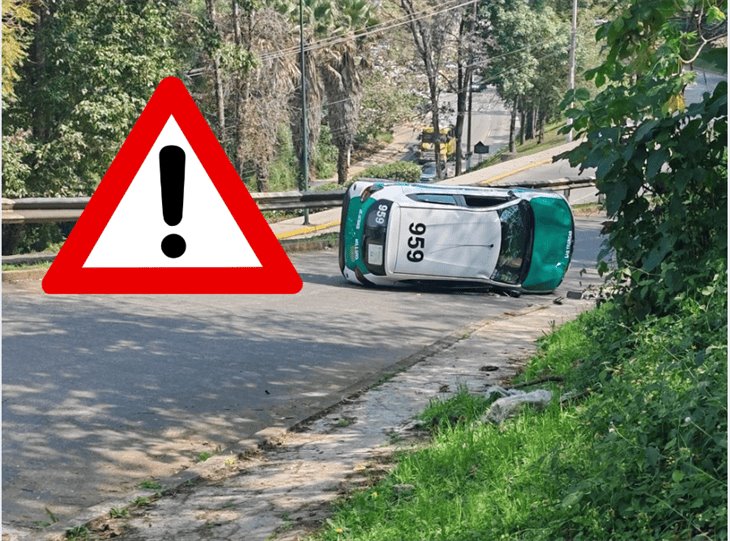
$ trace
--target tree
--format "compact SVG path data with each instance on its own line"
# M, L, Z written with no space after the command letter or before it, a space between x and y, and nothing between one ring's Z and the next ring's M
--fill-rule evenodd
M30 40L30 26L35 20L35 15L32 10L30 2L21 0L7 0L2 3L2 93L5 101L14 99L14 86L20 76L17 70L28 56L28 47Z
M206 48L211 58L213 65L214 84L216 101L217 123L218 138L222 142L224 138L226 129L225 114L225 99L224 95L220 48L222 39L220 33L217 22L216 4L215 0L206 0L207 25L205 25L206 44Z
M345 0L336 4L338 9L334 12L335 33L343 37L330 47L325 47L321 56L321 73L327 100L327 121L331 131L333 142L338 149L338 158L337 167L339 184L343 184L347 181L350 162L350 154L358 126L362 94L362 83L357 63L357 56L360 52L362 41L355 37L355 32L366 28L372 21L370 6L365 0Z
M485 4L483 8L488 24L489 39L485 50L487 54L486 65L481 71L484 78L494 83L500 96L511 108L509 151L515 152L516 124L517 114L521 113L521 138L524 139L526 125L531 126L536 115L539 123L556 112L559 97L566 88L567 70L567 44L568 30L565 23L561 22L551 7L544 4L532 6L520 1L513 0L497 4Z
M400 0L400 6L408 18L409 26L414 42L417 54L423 63L424 71L428 81L430 111L434 137L434 147L438 178L441 178L440 131L440 90L439 81L448 30L454 23L455 15L452 9L425 17L414 5L413 0ZM430 5L435 8L435 4Z
M17 101L6 109L4 134L27 129L32 151L21 159L29 169L23 189L28 195L87 195L91 193L110 163L153 90L163 77L176 74L177 51L174 47L176 11L173 2L110 2L102 0L70 1L37 5L35 28L28 61L18 73L22 76L16 85Z
M667 311L676 297L691 284L700 287L726 266L727 204L727 85L723 82L701 102L685 106L682 90L695 75L683 70L707 45L725 36L726 5L722 2L692 1L679 4L671 0L659 0L650 4L636 0L631 0L621 16L601 26L597 35L607 46L606 62L586 73L586 79L594 81L600 91L594 98L584 87L568 93L563 105L575 104L568 114L573 120L572 127L587 140L574 150L561 156L582 168L595 167L597 188L605 197L607 214L614 220L609 235L609 247L615 252L616 267L611 276L626 298L624 304L634 317ZM602 269L606 273L609 267L603 262Z

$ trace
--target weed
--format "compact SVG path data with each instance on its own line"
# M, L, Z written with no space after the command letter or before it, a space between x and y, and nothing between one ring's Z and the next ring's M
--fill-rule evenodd
M356 420L355 418L351 417L342 417L337 421L336 426L340 428L344 428L353 425Z
M82 525L83 526L77 526L66 530L65 535L66 539L70 541L77 541L88 540L90 535L90 530L86 526Z
M141 496L136 498L132 501L132 505L136 507L145 507L150 505L151 501L149 497L143 497Z
M720 296L705 295L704 303L687 297L675 313L620 325L610 302L541 339L539 352L521 377L530 380L547 375L561 377L567 390L579 391L591 387L595 392L568 405L555 401L543 411L528 410L498 427L475 422L489 404L482 397L471 395L463 388L452 399L432 402L420 418L433 428L432 443L424 449L400 453L397 464L388 476L345 501L315 539L337 541L343 538L389 540L436 538L467 540L489 539L502 540L607 539L627 541L638 539L726 539L727 509L727 463L726 294L720 283Z
M157 481L153 480L146 480L138 484L139 488L147 490L151 490L158 491L162 489L162 485Z
M128 509L124 508L111 508L109 512L110 519L111 518L116 519L120 518L124 518L129 516L129 512Z
M213 456L213 453L207 451L203 451L203 452L198 453L195 458L195 462L199 463L207 461L207 460Z

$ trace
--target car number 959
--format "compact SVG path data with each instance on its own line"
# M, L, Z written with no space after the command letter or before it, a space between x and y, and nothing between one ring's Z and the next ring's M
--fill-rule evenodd
M385 225L388 211L389 209L388 205L384 204L379 204L375 217L375 223L381 226Z
M426 231L426 226L422 223L411 223L409 226L409 231L411 235L408 239L407 244L410 249L406 255L407 259L412 262L419 262L423 260L424 256L423 250L425 249L425 240L424 236Z

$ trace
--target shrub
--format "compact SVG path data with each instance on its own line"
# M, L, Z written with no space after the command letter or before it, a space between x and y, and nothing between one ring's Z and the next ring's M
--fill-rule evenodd
M418 182L421 175L421 168L415 163L401 161L388 164L370 166L356 176L356 178L368 177L406 182Z

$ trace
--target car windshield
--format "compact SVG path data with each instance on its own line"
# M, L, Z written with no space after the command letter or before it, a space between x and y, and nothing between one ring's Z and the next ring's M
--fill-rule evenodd
M529 203L523 201L518 204L507 207L498 211L501 224L501 248L495 271L491 279L504 283L515 284L519 282L528 262L530 245L532 237L531 232L531 212Z

